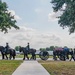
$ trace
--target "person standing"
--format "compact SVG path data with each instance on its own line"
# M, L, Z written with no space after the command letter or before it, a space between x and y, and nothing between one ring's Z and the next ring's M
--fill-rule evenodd
M75 62L74 56L74 52L72 48L70 54L71 56L70 61L73 59Z

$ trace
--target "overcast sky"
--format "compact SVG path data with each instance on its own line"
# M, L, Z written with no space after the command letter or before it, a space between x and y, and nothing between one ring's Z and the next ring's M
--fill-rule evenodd
M9 30L9 33L5 34L4 35L1 31L0 34L0 45L6 46L5 45L7 41L9 43L11 47L15 47L17 45L26 46L28 42L30 43L30 47L33 48L39 49L41 47L49 47L53 45L56 46L66 46L74 48L75 46L75 34L73 34L69 35L69 33L67 29L63 30L60 26L59 24L58 26L58 19L55 17L57 17L59 13L54 13L52 8L52 4L49 2L52 0L1 0L4 1L8 4L8 7L9 13L10 11L13 16L14 14L16 21L17 19L17 24L20 28L20 30L16 30L12 28L13 29Z

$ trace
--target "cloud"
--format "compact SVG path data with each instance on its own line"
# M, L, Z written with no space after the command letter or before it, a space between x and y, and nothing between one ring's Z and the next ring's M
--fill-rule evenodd
M12 47L14 47L18 45L25 46L26 46L27 42L30 42L31 46L31 47L36 48L45 47L50 45L50 43L54 43L54 42L58 43L61 42L59 37L55 35L47 34L40 33L40 32L34 29L25 27L26 26L20 26L20 30L17 30L13 29L9 30L9 33L5 34L4 35L1 31L0 33L0 37L2 36L2 38L0 38L0 41L1 41L0 45L4 45L7 41L11 46Z
M33 48L39 49L40 48L45 47L43 48L48 47L49 47L53 45L54 46L72 46L73 48L74 44L75 43L71 43L75 40L73 40L67 36L60 34L59 36L59 34L55 32L51 33L44 33L40 32L35 29L26 27L24 26L20 26L20 30L15 30L13 27L10 31L9 29L9 33L5 34L4 35L1 31L0 34L0 45L6 46L5 45L5 43L8 42L11 48L12 46L14 48L16 46L20 46L18 45L25 47L29 41L30 43L30 47Z
M64 9L65 11L66 7L66 4L64 4L61 9L62 10L60 10L57 12L53 12L53 11L48 14L49 21L57 21L59 19L57 17L61 15L62 15Z
M7 11L11 12L11 16L15 16L13 17L17 20L21 20L21 18L17 15L16 14L14 10L9 10Z
M53 12L53 11L49 13L48 16L48 20L51 21L57 21L59 16L61 16L63 12L64 11ZM64 10L66 5L63 5L63 10Z
M63 11L64 10L66 9L66 5L65 3L62 7Z
M58 20L57 16L58 18L58 13L52 12L48 14L48 17L49 21L57 21Z

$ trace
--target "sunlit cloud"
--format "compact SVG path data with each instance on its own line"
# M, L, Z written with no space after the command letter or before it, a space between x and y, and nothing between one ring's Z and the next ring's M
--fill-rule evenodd
M11 14L12 17L13 15L15 19L18 20L22 20L15 12L14 10L9 10L9 11Z
M65 35L60 36L62 35L59 36L57 33L53 32L55 33L44 33L40 32L35 29L26 27L24 26L20 26L20 30L15 30L13 27L10 31L9 29L9 33L5 34L4 35L1 31L0 34L0 45L5 45L6 42L8 42L11 47L20 46L21 46L25 47L29 41L30 45L30 47L33 48L40 49L38 48L45 47L50 47L51 45L58 46L62 46L66 45L70 46L74 46L74 43L71 43L72 40L71 39L64 36ZM66 37L67 39L68 40L65 39Z
M57 13L53 12L52 12L48 14L49 21L57 21L58 20L57 15Z

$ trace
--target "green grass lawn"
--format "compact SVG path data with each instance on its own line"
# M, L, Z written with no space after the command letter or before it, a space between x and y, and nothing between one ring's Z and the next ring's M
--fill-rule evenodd
M41 63L44 68L52 75L75 75L75 62L71 61L39 61L39 63Z
M12 75L12 74L16 69L23 61L19 60L0 60L0 75Z

